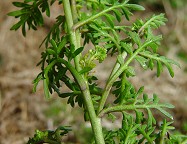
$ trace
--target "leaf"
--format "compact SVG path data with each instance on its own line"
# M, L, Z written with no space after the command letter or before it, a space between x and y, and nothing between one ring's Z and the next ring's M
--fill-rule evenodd
M147 64L146 64L148 60L145 58L141 56L136 56L135 58L144 69L147 69Z
M138 46L141 46L141 40L139 36L136 32L131 32L131 30L128 34Z
M157 64L157 76L158 78L163 70L163 68L161 63L158 59Z
M87 73L92 70L92 67L85 67L78 73L82 74Z
M175 108L175 106L169 103L165 103L161 105L163 105L163 107L170 108Z
M46 99L50 99L50 95L47 81L45 78L43 81L44 91L45 97Z
M46 52L51 55L54 55L55 57L56 53L54 50L53 50L49 48L45 50L47 51Z
M152 48L154 53L156 53L158 48L158 45L155 43L151 43L149 46Z
M61 93L59 96L59 97L64 98L72 96L72 92L68 93Z
M142 94L144 90L144 86L143 86L141 87L140 87L136 95L141 95Z
M43 79L42 73L39 73L41 74L37 74L39 75L34 79L32 83L34 84L33 88L33 92L36 92L36 88L39 82L39 81Z
M67 42L67 37L63 37L61 41L58 46L57 53L58 55L61 51L65 46Z
M150 26L153 28L157 28L161 26L161 25L165 25L165 23L167 20L162 12L161 14L157 15L153 15L151 18L147 19L147 20L144 25L143 24L144 29Z
M75 57L81 53L83 51L84 47L79 47L81 48L76 49L73 54L74 56Z
M171 77L174 77L174 73L173 69L170 64L166 63L165 64L165 65L167 68L169 72Z
M122 65L124 64L124 60L121 54L120 53L117 57L117 61L121 64L119 65Z
M153 115L152 114L151 110L149 109L147 109L148 115L148 128L153 126L152 125L152 124L156 124L156 121Z
M106 44L103 46L107 49L109 49L113 47L115 45L112 43L108 43L110 44Z
M104 16L105 16L107 21L112 28L114 28L114 17L112 15L108 14L104 14Z
M127 74L127 77L133 76L132 77L136 75L134 68L135 67L129 66L127 69L126 76Z
M162 113L169 118L173 120L173 116L169 113L163 109L158 107L159 108L155 108L158 110Z
M24 24L23 22L22 29L22 33L25 38L26 35L25 22Z
M14 24L10 29L11 30L15 30L19 29L21 25L22 25L27 21L27 17L24 18L26 19L21 19L18 23Z
M128 21L130 20L129 16L133 15L127 8L123 7L121 8L123 12L123 13Z
M125 6L131 9L131 10L142 11L146 9L143 7L143 6L135 4L126 4Z
M28 3L32 1L36 1L34 0L24 0L25 3Z
M75 105L74 99L76 97L73 95L71 96L70 96L67 103L71 105L73 108Z
M55 40L51 39L50 42L53 47L56 52L58 48L56 43Z
M77 102L80 108L81 107L83 106L83 101L84 101L82 97L82 95L78 95L75 99L75 102Z
M18 11L14 11L7 14L9 16L13 16L17 17L30 12L23 10L16 10Z
M118 21L119 23L121 21L121 17L122 15L119 10L115 10L115 8L113 11L116 17L116 18Z
M148 66L152 71L154 67L154 64L153 59L150 59L148 63Z
M146 104L148 101L148 95L147 94L143 94L143 99Z
M131 55L133 54L133 48L131 44L123 43L125 42L120 42L120 43L122 47L123 48L124 48L127 53Z
M17 7L27 7L31 5L25 4L27 3L17 2L12 2L13 5Z
M159 102L159 98L158 97L156 94L153 94L153 100L154 104L157 104Z

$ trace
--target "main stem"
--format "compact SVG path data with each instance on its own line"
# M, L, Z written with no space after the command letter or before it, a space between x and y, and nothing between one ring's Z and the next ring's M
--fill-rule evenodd
M83 94L84 102L85 100L86 109L88 112L90 120L92 127L93 132L96 144L105 144L103 135L102 131L101 118L97 117L93 104L92 99L90 93L89 87L86 79L78 73L76 72L81 70L80 63L79 65L80 55L76 56L74 61L76 70L75 73L77 75L74 75L80 87ZM72 29L74 23L73 20L75 19L75 15L73 16L72 17L72 13L75 13L75 7L72 6L72 10L71 8L69 0L63 0L64 10L65 15L68 28L68 32L70 36L70 43L74 45L76 50L80 45L79 39L79 35L78 30L74 31ZM72 2L73 5L77 4Z

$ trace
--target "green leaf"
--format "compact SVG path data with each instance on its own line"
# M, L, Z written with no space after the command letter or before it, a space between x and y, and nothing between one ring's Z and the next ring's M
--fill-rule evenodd
M74 56L75 57L81 53L83 51L84 47L79 47L81 48L76 49L73 54Z
M33 92L36 92L36 88L39 82L39 81L43 79L42 73L39 73L41 74L37 74L39 75L34 79L32 83L34 84L33 88Z
M24 24L27 20L29 18L25 17L22 19L17 23L13 25L10 29L11 30L15 30L19 29L21 25L25 25Z
M24 0L25 3L28 3L33 1L34 2L36 0Z
M140 87L136 95L138 95L138 96L142 94L144 90L144 86Z
M45 78L43 81L44 91L45 97L46 99L50 99L50 95L47 81Z
M163 109L158 107L159 108L155 108L158 110L162 113L169 118L173 120L173 116L169 113Z
M163 69L162 65L160 61L157 61L157 77L161 76L160 75L163 70Z
M128 76L126 77L132 76L132 77L136 75L134 68L135 67L129 66L127 69L126 75Z
M53 47L56 52L58 48L56 43L55 40L51 39L50 42Z
M110 44L106 44L103 46L107 49L109 49L113 47L115 45L112 43L108 43Z
M154 104L157 104L159 102L159 98L158 97L156 94L153 94L153 100Z
M49 48L45 50L47 51L46 52L51 55L54 55L55 57L56 53L54 50L53 50Z
M152 71L154 67L154 63L153 59L150 59L148 63L148 66Z
M151 110L149 109L147 109L148 115L148 127L152 127L152 124L156 124L156 121L153 115L152 114Z
M85 67L78 73L82 74L87 73L92 70L92 67Z
M119 23L121 21L121 17L122 15L119 10L115 10L115 8L113 11L116 17L116 18L118 21Z
M171 77L174 77L174 73L173 69L171 65L167 63L165 63L165 65L167 68L169 72Z
M123 49L124 47L124 49L128 54L132 55L133 53L133 48L131 44L127 44L127 43L122 42L120 43L122 47Z
M135 4L126 4L125 6L131 9L131 10L142 11L146 9L143 7L143 6Z
M23 23L22 28L22 33L24 37L26 36L26 32L25 23Z
M131 31L128 33L129 35L138 46L141 46L141 40L139 36L136 32L131 32Z
M17 7L27 7L31 5L25 4L27 3L17 2L12 2L13 5Z
M7 14L9 16L13 16L17 17L30 12L23 10L16 10L18 11L14 11Z
M127 8L123 7L121 8L123 12L123 13L128 21L130 20L129 16L133 15Z
M121 54L120 53L117 57L117 59L121 66L122 65L124 64L124 60Z
M61 93L59 96L59 97L64 98L72 96L74 94L71 92L69 93Z
M147 94L143 94L143 99L145 103L147 103L149 99Z
M61 41L58 46L57 53L59 54L61 51L65 46L67 42L67 37L63 37Z
M105 16L107 21L112 28L114 28L114 17L112 15L108 14L104 14L104 16Z
M135 58L144 69L147 69L147 64L146 64L148 60L145 58L141 56L136 56Z
M161 105L165 106L163 107L170 108L175 108L175 106L169 103L165 103Z

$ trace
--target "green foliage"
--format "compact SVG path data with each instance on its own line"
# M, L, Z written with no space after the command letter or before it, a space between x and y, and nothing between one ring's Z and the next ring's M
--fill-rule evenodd
M41 144L45 143L56 144L61 144L61 137L66 135L69 131L71 131L70 127L65 126L61 126L59 127L54 131L50 131L48 130L44 131L36 130L34 137L29 139L30 140L26 143L29 144Z
M181 136L177 137L173 134L167 136L174 128L170 126L172 122L168 122L164 119L162 124L159 128L151 109L156 109L173 121L172 115L165 110L168 108L174 108L173 105L166 103L160 103L157 95L153 93L153 98L149 98L147 94L143 93L144 87L136 90L133 85L128 79L136 76L135 68L130 64L137 61L144 70L157 68L157 77L159 77L165 65L172 78L174 75L172 64L180 67L178 63L168 58L158 54L158 49L163 36L154 34L153 30L165 24L167 20L164 16L164 14L154 15L144 20L140 19L128 25L122 25L121 23L127 20L129 21L134 11L141 11L145 9L137 4L131 3L127 0L122 1L110 0L72 0L70 4L68 0L58 0L59 4L63 4L64 14L58 16L56 22L42 43L45 43L46 49L41 55L41 61L37 64L41 66L41 71L33 82L34 86L33 91L35 91L40 80L43 80L44 86L44 91L46 98L50 98L50 94L56 92L60 98L68 98L67 103L74 107L76 104L83 109L85 120L91 121L95 143L99 144L110 143L127 143L131 144L138 143L172 143L185 141L185 137ZM46 12L46 16L50 16L49 1L25 0L23 3L19 2L13 2L15 6L21 8L21 10L11 12L7 15L13 16L21 20L10 29L16 30L22 27L23 35L26 35L25 25L27 24L29 29L36 29L36 26L43 26L43 19L42 12ZM107 80L105 87L101 88L97 83L98 79L94 74L93 69L98 65L97 60L100 64L109 56L116 57L116 62ZM114 122L115 118L114 112L119 112L123 115L122 126L120 129L107 131L103 137L102 127L99 121L107 114ZM43 132L37 131L37 134L30 141L31 144L42 142L50 142L41 140L50 140L59 142L59 139L55 137L57 133L47 131ZM109 96L110 92L116 97L113 103L106 104ZM61 89L65 84L69 90L68 92L61 91ZM62 136L70 130L63 127ZM52 4L56 1L52 0L50 4Z
M26 35L26 25L28 25L28 28L31 29L37 30L37 26L41 26L45 23L44 22L42 14L44 11L49 18L50 14L50 10L48 1L44 0L24 0L24 2L13 2L13 5L22 9L8 13L9 16L13 16L20 19L18 23L14 24L11 28L11 30L16 30L22 27L22 32L25 37Z

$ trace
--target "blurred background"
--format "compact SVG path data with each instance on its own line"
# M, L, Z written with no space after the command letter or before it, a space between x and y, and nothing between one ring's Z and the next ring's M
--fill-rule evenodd
M28 31L27 36L23 37L20 30L16 32L8 30L17 21L13 18L7 16L7 13L11 11L16 10L11 3L14 0L1 0L0 3L0 144L25 144L29 137L33 136L35 129L45 130L46 129L54 129L60 125L72 125L73 131L66 137L65 141L68 143L86 144L90 138L91 134L91 130L89 125L83 125L82 111L79 109L73 109L66 105L66 101L63 101L55 95L51 100L46 101L43 95L43 91L42 84L39 85L36 93L31 92L33 87L32 82L40 71L40 68L36 66L40 59L40 53L44 48L38 48L40 44L55 21L55 17L63 11L58 5L52 5L52 15L50 19L47 19L43 28L38 28L38 31ZM169 102L175 105L175 109L170 110L170 112L174 117L175 122L174 125L178 131L184 134L187 134L187 55L187 10L186 0L133 0L133 2L142 4L147 9L143 12L137 13L132 17L132 21L138 18L144 19L145 17L150 16L154 13L165 13L168 20L167 25L160 28L158 32L163 34L164 39L160 48L159 53L173 59L177 60L181 64L181 69L174 67L175 77L171 79L166 69L161 75L159 79L155 77L155 71L143 71L137 64L137 77L131 80L137 88L143 85L145 86L145 92L151 95L156 92L162 101ZM99 82L102 86L106 79L108 72L111 67L111 63L106 60L104 65L98 66L100 80ZM103 124L107 127L111 128L119 125L118 123L112 124L104 119ZM158 121L162 118L158 113Z

